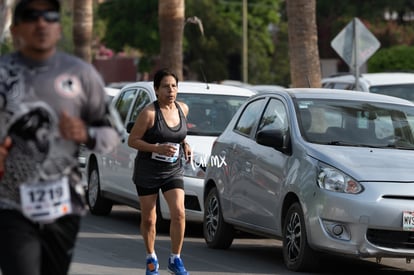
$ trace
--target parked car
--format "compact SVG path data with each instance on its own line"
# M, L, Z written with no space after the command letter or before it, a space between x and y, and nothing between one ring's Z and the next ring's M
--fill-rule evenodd
M289 270L302 271L316 269L325 252L358 257L376 257L379 261L383 257L406 258L408 263L414 256L414 104L406 100L377 94L338 90L304 88L258 94L251 98L241 107L222 134L218 137L213 146L205 177L203 234L208 247L224 249L230 247L237 231L246 232L283 240L283 261Z
M248 89L216 84L185 82L179 82L178 86L179 90L177 100L185 102L189 107L189 113L187 117L188 134L186 140L192 148L193 152L192 161L184 165L185 171L184 177L186 217L187 221L202 223L203 217L203 207L202 196L206 162L208 161L212 143L225 127L239 107L254 93ZM87 184L87 199L90 212L96 215L108 215L111 211L113 204L123 204L139 209L139 202L135 186L132 181L134 162L137 151L127 145L127 132L120 145L111 153L102 155L91 152L87 157L85 173ZM126 129L131 128L138 115L146 105L154 101L156 97L152 82L136 82L123 87L120 92L112 101L113 106L117 110ZM170 217L166 201L160 196L158 211L158 224L166 224Z
M362 74L358 79L359 86L357 89L354 75L350 74L341 74L322 79L322 87L335 89L356 90L393 96L409 100L414 102L414 73L385 72L383 73L368 73Z
M249 87L251 89L257 93L262 93L266 92L279 91L285 89L285 87L278 85L253 85Z

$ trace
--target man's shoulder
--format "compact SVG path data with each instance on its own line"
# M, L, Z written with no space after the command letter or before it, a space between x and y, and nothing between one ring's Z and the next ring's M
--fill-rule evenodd
M15 55L16 57L16 53L14 52L12 53L8 53L0 56L0 63L7 63L11 61L14 57Z
M82 59L72 54L66 53L67 52L58 51L56 54L59 59L64 63L71 63L80 66L84 66L88 67L91 65Z

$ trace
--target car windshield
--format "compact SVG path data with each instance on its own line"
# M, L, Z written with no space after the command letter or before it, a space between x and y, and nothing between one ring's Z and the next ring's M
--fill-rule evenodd
M377 86L372 86L370 87L370 91L371 93L382 94L401 98L406 99L412 101L414 101L414 83L412 84L400 84Z
M298 100L296 102L297 115L302 135L306 141L313 143L343 146L358 146L382 148L414 149L414 107L400 105L381 103L344 100L334 100L314 99Z
M189 107L189 114L187 115L187 119L188 135L217 136L221 134L239 107L246 101L247 97L242 96L226 95L196 94L184 93L178 93L177 100L185 102Z

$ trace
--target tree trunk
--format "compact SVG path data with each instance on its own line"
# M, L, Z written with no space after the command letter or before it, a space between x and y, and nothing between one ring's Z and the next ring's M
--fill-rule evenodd
M321 87L321 72L318 47L318 43L316 19L316 0L286 0L287 7L288 23L289 49L290 67L292 87Z
M74 54L83 59L87 62L91 63L92 59L91 48L92 39L93 21L93 0L73 0L73 28L74 50Z
M158 8L160 40L160 65L162 68L166 67L176 73L179 79L183 81L183 61L182 46L184 26L184 15L185 7L184 0L159 0Z
M10 25L11 21L11 15L12 11L11 8L15 1L11 0L0 0L0 45L6 37L6 33L8 33L8 29Z

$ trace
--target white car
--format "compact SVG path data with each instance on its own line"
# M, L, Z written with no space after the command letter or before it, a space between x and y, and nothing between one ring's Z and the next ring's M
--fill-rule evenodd
M187 119L188 132L186 140L192 148L194 156L192 162L185 164L184 182L186 217L187 221L201 223L203 219L203 191L205 170L213 142L219 136L238 109L254 92L248 89L218 84L213 84L189 82L179 82L177 100L185 102L189 107L189 113ZM135 149L129 147L127 143L127 128L131 127L141 110L148 104L154 101L156 97L152 82L137 82L124 86L111 103L118 112L125 127L125 136L119 146L109 154L102 155L91 152L87 156L85 172L87 184L87 199L90 212L97 215L105 215L109 214L114 204L128 205L140 209L136 188L132 181L134 162L137 153ZM160 196L158 211L158 225L162 224L166 225L170 217L168 207L164 198Z
M372 93L388 95L414 101L414 73L388 72L381 73L368 73L362 74L358 79L358 88L356 88L354 75L350 74L338 75L322 79L322 87L325 88L337 89L354 90L358 90Z
M85 168L86 164L86 159L88 152L88 151L85 146L81 146L80 149L78 159L79 166L81 169ZM120 91L120 89L116 88L109 87L105 87L105 91L108 96L110 99L111 101Z

